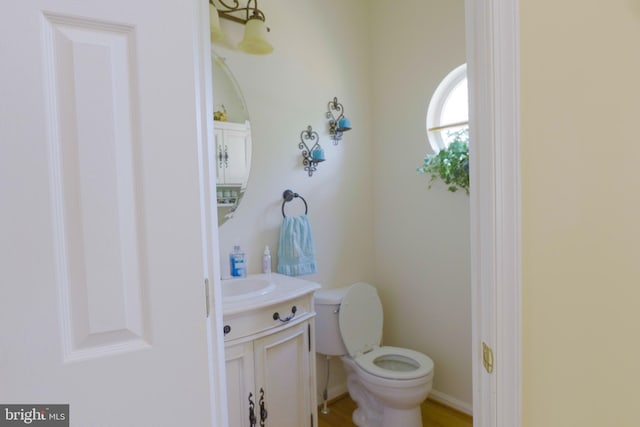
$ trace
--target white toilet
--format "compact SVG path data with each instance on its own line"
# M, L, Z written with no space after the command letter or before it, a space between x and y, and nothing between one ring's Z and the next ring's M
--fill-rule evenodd
M429 357L417 351L396 347L380 346L382 336L383 316L382 306L376 290L373 286L365 283L358 283L344 288L316 291L314 298L316 316L316 352L332 356L341 356L348 376L347 383L349 394L358 406L353 415L353 422L360 427L422 427L420 404L427 398L432 386L434 363Z

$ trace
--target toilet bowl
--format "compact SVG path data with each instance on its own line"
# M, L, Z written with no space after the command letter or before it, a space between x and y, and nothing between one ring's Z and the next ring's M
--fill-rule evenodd
M341 356L347 375L347 385L349 393L358 406L353 415L353 422L360 427L422 427L420 405L426 398L431 390L433 375L433 361L427 356L419 352L408 349L381 345L383 318L382 306L376 290L373 286L365 283L357 283L345 288L317 291L314 297L314 302L316 313L316 352L331 356Z

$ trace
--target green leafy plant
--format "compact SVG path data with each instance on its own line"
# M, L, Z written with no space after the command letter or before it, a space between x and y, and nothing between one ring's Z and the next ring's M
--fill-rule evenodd
M416 170L422 174L430 174L431 178L429 184L430 189L435 180L440 179L446 184L449 191L455 192L462 188L469 195L469 161L468 128L449 134L454 138L447 148L441 150L434 154L425 156L423 165Z

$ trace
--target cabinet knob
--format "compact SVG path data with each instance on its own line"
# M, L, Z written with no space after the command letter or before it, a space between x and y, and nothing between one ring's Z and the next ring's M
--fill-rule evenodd
M229 325L224 325L223 330L225 337L229 332L230 334L231 328Z

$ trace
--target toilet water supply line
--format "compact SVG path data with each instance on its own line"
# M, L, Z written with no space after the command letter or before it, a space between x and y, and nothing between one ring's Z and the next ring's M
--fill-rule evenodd
M330 412L327 405L328 395L328 386L330 374L330 362L331 356L327 355L326 356L326 372L327 370L325 385L322 396L323 398L323 407L321 411L321 413L326 415Z

